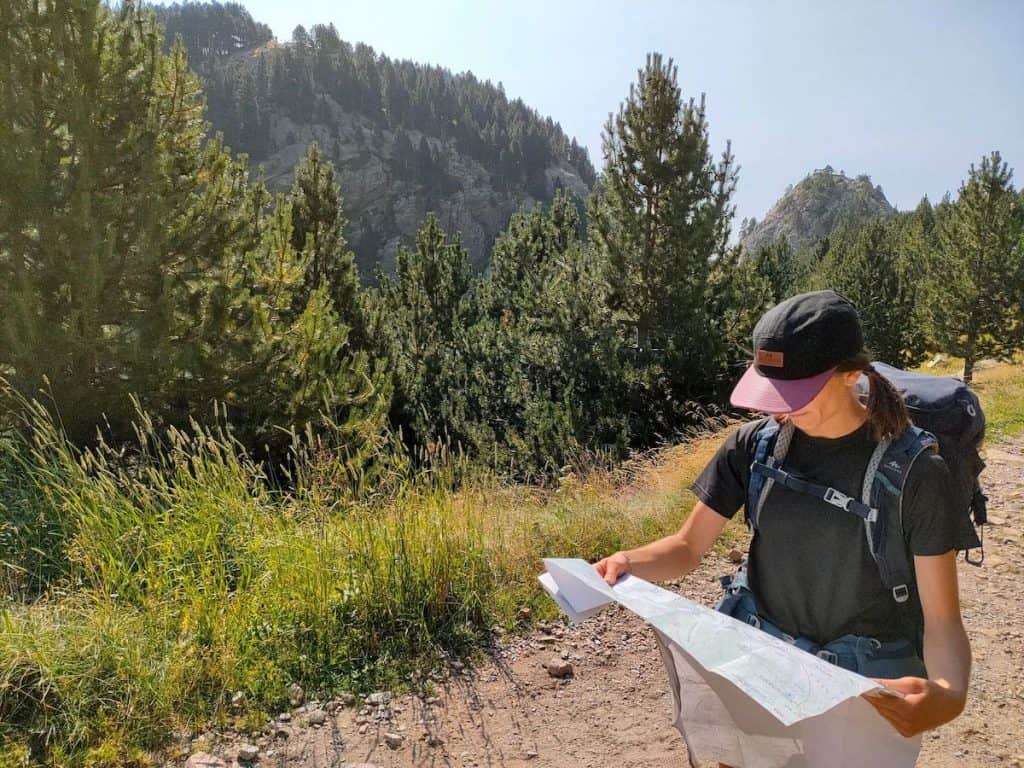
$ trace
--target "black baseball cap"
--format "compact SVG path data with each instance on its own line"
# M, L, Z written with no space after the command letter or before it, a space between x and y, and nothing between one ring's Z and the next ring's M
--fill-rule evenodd
M841 361L860 353L865 345L859 313L849 300L832 290L823 290L796 295L785 300L769 310L760 318L753 332L754 360L733 390L729 401L735 406L766 413L785 413L801 409L818 394Z

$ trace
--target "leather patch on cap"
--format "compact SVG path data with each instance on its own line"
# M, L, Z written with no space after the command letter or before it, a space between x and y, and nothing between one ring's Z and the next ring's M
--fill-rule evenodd
M756 363L759 366L774 367L784 367L784 353L776 351L762 350L757 351L756 358Z

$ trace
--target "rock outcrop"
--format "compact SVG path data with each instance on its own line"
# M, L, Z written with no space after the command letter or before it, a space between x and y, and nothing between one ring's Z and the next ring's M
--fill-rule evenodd
M895 215L896 211L886 198L880 186L873 185L868 175L848 177L841 171L835 172L830 165L809 174L795 186L791 186L768 212L762 221L745 220L741 228L740 241L745 251L755 253L760 248L784 238L795 252L815 246L823 239L843 226L857 226L873 219Z

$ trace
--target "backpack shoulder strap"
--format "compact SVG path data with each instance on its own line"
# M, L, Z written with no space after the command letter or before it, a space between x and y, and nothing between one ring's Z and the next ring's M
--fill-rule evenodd
M865 473L863 492L864 503L879 509L876 520L865 520L865 532L870 552L877 565L884 585L892 591L893 598L900 603L906 602L910 596L914 580L914 575L911 557L906 545L902 509L902 498L906 480L915 460L924 453L937 451L938 443L933 434L912 425L896 439L879 443Z
M794 426L788 422L781 425L772 418L755 434L755 446L750 469L745 510L747 525L751 532L757 529L761 510L774 482L773 478L760 469L765 467L774 469L780 466L784 460L793 436Z

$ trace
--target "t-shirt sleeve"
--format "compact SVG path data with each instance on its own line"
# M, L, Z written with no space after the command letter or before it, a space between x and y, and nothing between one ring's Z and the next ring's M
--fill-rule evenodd
M919 556L940 555L952 550L963 548L964 524L971 525L966 512L958 512L954 501L958 496L954 486L953 479L943 458L936 453L920 457L914 464L907 479L903 504L904 530L911 553Z
M757 430L766 421L762 419L743 425L729 434L712 459L690 486L690 490L703 502L719 514L731 519L745 502L754 436Z

